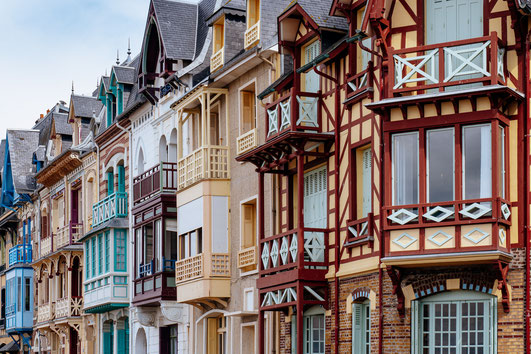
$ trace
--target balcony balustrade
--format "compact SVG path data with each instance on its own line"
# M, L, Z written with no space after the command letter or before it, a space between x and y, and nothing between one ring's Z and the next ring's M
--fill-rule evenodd
M99 226L105 222L110 220L114 218L126 218L128 214L128 197L127 193L120 192L116 192L97 203L93 207L93 227Z
M247 49L258 42L260 39L260 21L258 21L258 22L249 28L245 31L244 40L244 48Z
M314 280L323 280L328 266L328 254L326 251L328 242L327 229L311 228L304 228L292 230L260 240L260 256L261 260L260 277L266 277L275 276L288 271L296 271L300 273L291 280L303 279L307 276ZM308 273L309 270L312 274Z
M203 254L199 254L199 255L181 260L175 262L176 280L177 283L201 278L218 277L230 277L230 258L228 254L212 254L208 257ZM205 263L205 258L209 260Z
M254 266L256 265L257 259L256 246L253 246L240 250L238 254L238 268L242 269Z
M55 318L62 318L67 317L80 316L82 311L83 305L83 297L63 297L65 298L58 299L55 304Z
M161 300L175 300L176 295L175 288L175 261L163 259L160 264L153 261L148 263L139 265L137 271L137 278L134 282L134 303L152 303Z
M56 239L54 242L54 250L56 250L69 245L76 243L83 235L83 231L84 231L82 223L71 223L63 227L58 230L56 235Z
M210 65L211 72L213 72L221 68L224 64L224 47L223 47L213 54L211 58Z
M369 61L367 68L352 76L347 79L347 87L348 85L347 94L347 100L355 99L354 98L361 95L365 92L371 92L373 88L373 63Z
M49 254L53 251L53 239L55 238L54 234L51 234L46 237L42 239L41 238L40 247L40 255L39 259Z
M32 248L30 244L20 244L13 247L9 250L9 267L19 264L26 264L32 262Z
M53 303L47 303L37 307L37 322L40 323L49 321L54 319L53 312Z
M345 240L344 247L352 247L357 246L368 243L372 245L374 238L373 229L374 221L374 217L372 213L369 213L367 217L352 221L347 222L348 231L347 236Z
M509 236L511 221L511 209L509 201L499 198L484 198L480 199L393 206L384 206L383 211L384 221L383 226L387 239L385 253L386 257L423 254L475 252L501 252L507 255L510 247Z
M175 163L162 162L149 170L140 175L133 180L133 201L134 205L141 203L158 194L166 192L174 193L177 189L177 164Z
M421 91L431 89L442 91L452 86L476 83L481 83L493 85L497 84L506 85L506 64L504 44L498 37L495 31L488 36L457 41L389 51L389 63L395 63L390 66L390 77L395 79L389 87L389 97L398 94L414 91Z
M257 132L256 128L255 128L241 135L237 138L237 155L243 154L244 152L248 151L257 146Z
M267 132L266 141L276 137L285 131L302 131L321 132L321 97L320 93L301 92L296 95L292 88L290 92L270 104L266 105L267 127Z
M179 160L178 163L179 179L178 188L181 189L185 188L203 179L226 179L230 178L229 171L229 162L228 147L224 146L205 146L197 149L187 156Z

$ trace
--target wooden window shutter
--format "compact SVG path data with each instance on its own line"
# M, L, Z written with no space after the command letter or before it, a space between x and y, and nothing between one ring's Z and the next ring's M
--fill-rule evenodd
M362 166L363 196L362 203L362 217L366 217L371 210L371 173L372 165L371 152L371 148L368 148L363 151Z
M363 317L363 304L357 303L353 303L352 306L352 353L355 354L363 353L364 348L363 341L364 337L363 324L364 324Z
M113 194L114 192L114 176L112 171L108 171L110 172L107 172L107 194L108 196Z
M242 109L242 133L247 132L255 128L255 101L254 92L246 91L241 91Z
M243 204L243 228L244 236L243 234L244 242L244 248L251 247L255 245L256 235L256 212L254 204Z
M118 168L118 192L123 193L125 192L125 168L123 165L119 165Z
M209 354L213 354L217 353L217 318L208 318L207 323L207 331L208 329L207 336L207 353Z

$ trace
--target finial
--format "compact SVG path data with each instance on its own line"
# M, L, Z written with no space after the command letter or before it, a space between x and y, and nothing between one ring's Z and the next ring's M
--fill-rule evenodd
M72 86L71 91L72 89L72 94L74 94L74 82L72 79Z
M131 53L130 38L129 36L128 41L128 49L127 54L130 55Z
M117 50L117 55L116 62L117 66L120 62L119 57L119 50Z

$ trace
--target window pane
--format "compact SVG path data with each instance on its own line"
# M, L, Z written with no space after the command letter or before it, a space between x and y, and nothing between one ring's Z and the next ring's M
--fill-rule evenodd
M419 155L418 146L418 132L412 133L393 135L393 179L394 205L418 204L418 159Z
M480 126L469 126L463 128L463 176L464 198L469 199L490 198L492 193L492 178L491 171L492 165L491 150L491 137L489 124Z
M450 201L454 199L454 133L453 128L447 129L432 130L427 132L427 165L428 201L432 203L439 202Z
M498 176L499 182L498 180L500 197L505 198L505 148L504 144L505 140L504 130L500 125L499 129L498 144L498 151L499 173L499 178Z

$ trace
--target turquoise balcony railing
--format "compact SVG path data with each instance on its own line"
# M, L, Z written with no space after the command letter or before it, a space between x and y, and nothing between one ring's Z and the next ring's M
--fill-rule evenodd
M31 263L32 259L32 248L30 244L20 244L13 247L9 250L9 265L10 267L17 264L24 263Z
M116 192L97 203L93 205L93 214L92 227L96 227L101 224L105 222L114 218L123 218L127 217L128 209L128 194L121 192Z

